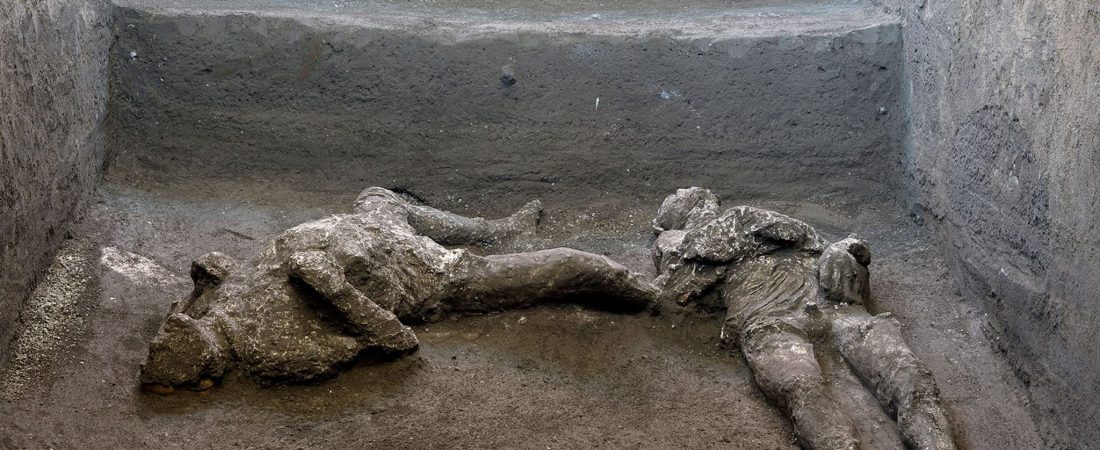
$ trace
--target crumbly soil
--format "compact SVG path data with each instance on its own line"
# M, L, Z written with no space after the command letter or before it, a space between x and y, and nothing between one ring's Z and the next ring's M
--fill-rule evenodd
M88 274L78 289L68 285L73 278L47 276L41 290L51 293L56 279L77 296L73 308L88 312L83 322L50 318L49 311L25 312L24 317L53 321L50 329L62 339L50 357L22 372L19 388L5 393L0 409L0 447L165 448L253 447L502 448L796 448L789 421L763 398L741 356L718 345L719 318L666 305L659 315L619 315L563 306L454 319L415 328L423 346L417 354L392 362L357 365L336 378L312 385L260 388L243 379L228 379L210 391L161 396L141 392L137 382L138 366L171 301L188 294L187 270L190 259L213 249L249 259L265 241L290 225L348 209L356 191L314 192L244 184L206 189L108 184L100 188L99 199L73 233L72 247L91 249L79 268L61 259L58 268ZM876 251L872 269L874 311L894 311L912 347L935 373L961 445L971 449L1034 448L1042 446L1024 404L1022 387L984 336L982 319L957 293L942 260L909 219L887 202L870 205L724 199L728 207L742 202L773 208L808 221L833 240L857 231ZM543 230L536 238L499 251L566 245L607 255L635 269L652 274L648 251L652 237L646 222L658 205L623 199L579 199L574 205L548 204ZM832 351L822 348L819 357L861 429L866 448L901 448L892 422ZM462 213L497 213L523 204L525 198L506 198L494 205L459 207Z

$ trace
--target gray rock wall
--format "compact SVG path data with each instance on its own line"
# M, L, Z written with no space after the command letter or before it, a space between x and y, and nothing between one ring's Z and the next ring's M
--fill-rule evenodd
M535 196L561 205L609 195L656 202L674 188L690 185L708 186L725 195L774 195L788 198L888 192L900 175L898 102L900 31L894 22L845 31L770 37L680 37L665 31L636 35L506 31L454 39L425 30L389 29L247 14L200 15L119 8L114 26L117 40L112 50L112 179L166 180L197 179L287 183L305 188L343 191L373 185L411 190L438 204L447 196L471 200Z
M6 358L8 345L17 326L19 312L36 278L60 243L68 224L80 210L95 184L103 158L102 124L106 115L108 26L109 14L106 2L98 0L5 0L0 3L0 365Z
M939 230L967 292L983 302L1000 344L1029 388L1034 412L1052 446L1086 448L1100 441L1100 329L1100 233L1096 218L1100 204L1100 3L1070 0L1031 0L1015 2L883 0L884 6L902 15L911 136L906 153L913 198L927 220Z

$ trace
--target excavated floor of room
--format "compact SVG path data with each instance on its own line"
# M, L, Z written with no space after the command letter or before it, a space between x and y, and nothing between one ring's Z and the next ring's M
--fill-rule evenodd
M0 447L300 448L365 446L373 448L797 448L789 422L761 396L741 355L718 346L719 318L666 305L658 315L621 315L560 306L462 318L415 327L422 344L420 352L394 362L358 364L336 378L315 384L264 388L231 377L210 391L164 397L142 392L137 383L138 366L170 302L189 294L188 261L203 253L215 250L248 259L270 238L298 223L347 210L356 192L316 192L264 184L130 184L114 179L99 188L98 199L72 233L28 305L26 328L2 382L4 401L0 403ZM723 199L727 207L743 203L772 208L808 221L833 240L854 231L872 243L873 312L893 311L912 347L934 372L963 449L1037 448L1042 445L1026 409L1024 390L983 332L983 318L957 294L943 260L909 218L888 202L854 203L832 200ZM647 253L652 239L647 222L658 205L630 199L579 199L571 205L549 203L539 235L495 252L567 246L604 254L644 273L654 273ZM893 423L831 350L820 347L818 356L833 382L831 387L856 419L866 448L901 448ZM526 198L504 198L492 207L441 205L468 214L520 206Z

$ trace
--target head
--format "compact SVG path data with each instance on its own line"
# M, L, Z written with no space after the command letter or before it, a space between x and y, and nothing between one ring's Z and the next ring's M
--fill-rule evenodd
M155 385L171 387L191 387L200 386L212 379L220 378L226 370L228 362L227 341L206 321L196 320L185 314L176 313L169 316L150 344L148 356L141 366L140 380L143 385Z
M675 193L667 197L662 203L655 218L652 223L654 230L658 233L670 230L680 230L693 228L717 216L719 207L719 201L716 195L707 189L695 187L680 189Z
M861 304L869 298L869 272L867 267L871 260L871 251L864 241L853 236L827 246L818 261L818 276L821 292L825 299L841 303Z

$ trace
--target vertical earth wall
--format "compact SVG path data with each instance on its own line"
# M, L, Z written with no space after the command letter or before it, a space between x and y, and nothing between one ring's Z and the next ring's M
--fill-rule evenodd
M902 16L910 124L906 161L915 205L939 233L966 292L982 301L1000 345L1029 389L1033 411L1052 447L1085 448L1100 440L1100 405L1094 400L1100 393L1100 279L1100 234L1095 217L1100 197L1100 3L1065 0L1026 0L1017 2L880 0L880 5Z
M449 196L471 199L534 196L564 205L582 197L615 196L657 201L673 188L701 184L728 196L772 195L800 199L815 195L836 197L890 193L900 171L901 122L888 112L898 109L900 31L894 21L801 34L681 37L671 31L569 33L539 29L455 37L439 32L277 15L233 14L199 15L119 6L113 23L110 178L153 182L241 180L337 191L377 184L423 194L436 203Z
M109 11L107 2L100 0L5 0L0 3L0 269L0 365L6 359L9 343L17 327L19 312L37 276L63 238L68 224L79 212L98 178L103 158L103 124L106 113Z

